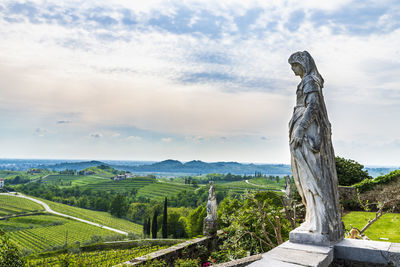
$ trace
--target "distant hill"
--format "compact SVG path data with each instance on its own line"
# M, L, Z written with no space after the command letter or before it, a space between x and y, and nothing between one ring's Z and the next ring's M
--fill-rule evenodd
M108 165L108 164L98 161L88 161L84 162L66 162L49 165L39 165L38 168L50 169L51 170L60 171L68 169L71 170L76 170L78 171L92 167L94 167L102 165Z
M151 164L136 166L113 166L114 168L119 169L124 168L132 172L143 172L166 173L176 173L197 174L220 173L245 174L253 174L256 172L260 172L264 174L279 175L287 175L292 173L289 165L281 164L264 164L260 165L252 164L244 164L236 162L222 162L208 163L197 160L190 161L185 163L175 160L167 160Z

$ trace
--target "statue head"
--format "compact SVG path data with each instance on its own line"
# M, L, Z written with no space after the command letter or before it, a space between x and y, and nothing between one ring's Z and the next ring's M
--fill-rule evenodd
M310 54L306 51L300 52L302 51L299 51L294 53L289 57L288 62L288 63L292 65L292 68L296 75L299 75L303 77L310 75L317 81L322 89L323 85L324 81L322 77L319 73L315 63L313 59ZM301 70L298 70L298 66L301 66Z

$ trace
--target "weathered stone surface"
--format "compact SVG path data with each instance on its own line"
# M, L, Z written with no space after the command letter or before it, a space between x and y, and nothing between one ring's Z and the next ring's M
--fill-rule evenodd
M389 250L389 262L396 266L396 267L400 267L400 243L391 243Z
M290 235L290 241L299 243L304 242L323 245L343 239L343 227L341 221L341 215L339 206L338 181L336 170L334 153L331 138L331 125L329 121L322 91L324 80L318 71L312 56L306 51L293 53L288 60L296 76L300 76L301 80L296 91L297 99L292 118L289 123L289 137L292 171L296 186L306 208L306 215L305 222Z
M335 258L353 261L363 262L370 263L387 264L389 261L389 248L391 247L391 243L389 242L371 241L350 239L349 239L345 239L338 243L334 245L334 254Z
M286 242L281 245L275 248L264 254L263 253L263 258L259 261L255 262L249 266L255 267L258 266L328 266L333 260L333 247L326 247L311 245L298 244L289 242Z
M210 182L210 186L208 199L207 208L207 215L203 223L203 234L206 235L214 235L217 231L217 203L214 184L211 180Z
M263 257L262 256L261 254L256 254L258 255L255 255L232 261L214 265L212 266L217 267L231 267L236 266L234 267L248 266L249 264L259 260ZM274 264L273 266L275 266Z
M329 240L327 235L322 235L322 234L303 231L299 230L300 229L295 229L289 233L289 237L290 241L294 243L307 244L312 244L322 246L329 246L331 245L331 241Z
M260 260L255 262L247 266L256 267L265 267L269 266L278 267L294 267L305 266L303 265L302 265L290 263L285 262L280 260L276 260L268 257L264 257Z

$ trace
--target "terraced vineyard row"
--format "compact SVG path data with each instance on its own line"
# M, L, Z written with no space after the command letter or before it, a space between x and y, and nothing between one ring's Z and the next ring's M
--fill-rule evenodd
M118 218L113 216L107 212L94 211L71 206L42 199L41 200L50 206L51 209L58 212L76 217L93 222L106 226L118 229L123 231L135 233L139 234L142 233L142 226L134 223L127 220Z
M108 181L104 178L98 177L90 175L86 176L80 175L75 176L73 175L50 175L45 178L45 182L48 184L52 184L60 186L85 186L89 184L103 183L104 181Z
M278 185L268 185L258 186L246 183L245 181L234 181L236 182L221 183L217 183L216 186L216 190L227 191L231 191L235 193L242 194L247 190L248 191L254 190L255 191L269 191L267 190L279 191L283 188Z
M111 181L113 180L105 181L99 183L87 185L85 188L88 188L93 190L104 191L112 191L112 190L116 192L131 191L133 189L139 189L155 182L155 180L150 178L129 178L129 179L117 181Z
M13 214L17 214L29 212L38 211L44 210L42 206L41 205L26 199L18 198L13 196L1 195L0 196L0 216L4 216Z
M153 246L143 246L129 249L111 250L102 251L86 252L74 254L63 254L55 256L45 258L33 259L28 260L27 266L37 267L35 266L84 266L111 266L122 263L129 260L151 253L158 250L166 248L167 247Z
M100 236L104 237L117 235L114 232L94 226L84 223L52 215L37 215L35 216L28 216L24 217L25 220L30 222L29 228L12 231L7 231L7 234L14 243L22 249L30 250L33 252L39 252L54 246L63 246L67 240L69 244L77 242L83 243L91 240L93 236ZM26 227L26 225L20 223L20 218L11 218L7 223L15 226ZM42 222L45 222L44 227Z
M152 199L168 197L168 196L175 195L182 191L186 190L187 191L189 190L194 191L194 188L192 187L185 186L181 186L174 184L157 182L157 183L150 184L141 188L138 192L137 195L139 197L141 196Z

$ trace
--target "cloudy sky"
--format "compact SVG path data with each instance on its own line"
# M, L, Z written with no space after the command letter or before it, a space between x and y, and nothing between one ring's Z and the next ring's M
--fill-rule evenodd
M369 165L400 165L400 4L397 0L355 1L346 0L328 1L309 0L229 1L88 0L84 1L35 0L29 1L1 0L0 8L0 158L53 158L159 160L170 158L181 160L229 161L269 163L289 163L288 126L295 100L295 91L299 78L294 76L286 59L295 51L309 50L325 80L324 94L333 131L333 141L336 154Z

